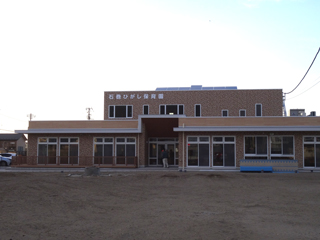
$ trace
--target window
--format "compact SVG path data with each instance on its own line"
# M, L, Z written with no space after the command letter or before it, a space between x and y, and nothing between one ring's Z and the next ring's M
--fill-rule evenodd
M307 136L303 138L304 142L304 167L320 167L320 136Z
M262 116L262 104L256 104L255 107L255 116Z
M294 159L294 143L293 136L272 136L271 139L271 159Z
M133 107L132 105L126 105L120 106L110 105L109 108L109 118L132 118L133 110L132 111Z
M222 115L223 117L227 117L228 115L228 110L222 110Z
M184 106L182 105L160 105L160 114L163 115L180 115L184 114Z
M148 115L149 113L149 105L143 105L143 113L144 115Z
M235 165L235 137L231 136L214 136L213 139L213 166L219 166L234 167Z
M78 155L79 145L79 138L60 138L60 164L78 164L78 159L79 153Z
M239 111L239 116L244 117L242 116L246 116L246 110L242 109L240 110Z
M245 136L245 159L267 159L267 136Z
M113 159L114 153L113 155L114 143L114 139L109 137L110 138L106 137L107 138L94 138L94 164L113 164Z
M43 138L38 138L38 164L56 164L57 156L57 138L53 138L41 137Z
M200 104L196 104L195 107L195 117L200 117L201 115L201 105Z
M123 137L119 138L116 138L116 164L123 164L125 165L134 164L135 156L136 140L135 138L127 137Z
M188 155L187 160L188 158L188 166L209 166L209 137L204 136L196 137L191 136L187 138L188 143L187 150Z

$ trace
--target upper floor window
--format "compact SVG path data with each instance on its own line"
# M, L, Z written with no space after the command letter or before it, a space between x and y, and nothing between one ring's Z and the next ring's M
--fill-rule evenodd
M262 116L262 104L256 104L255 107L255 116Z
M222 110L222 117L226 117L230 114L228 114L228 110Z
M242 116L240 117L246 116L246 110L245 109L241 109L240 111L239 109L239 116Z
M143 113L144 115L148 115L149 113L149 105L143 105Z
M200 104L196 104L195 107L195 117L200 117L201 115L201 105Z
M180 115L184 114L184 106L182 105L160 105L160 114L163 115Z
M109 118L132 118L133 110L131 109L133 109L132 105L122 105L118 106L114 105L110 105L109 108Z

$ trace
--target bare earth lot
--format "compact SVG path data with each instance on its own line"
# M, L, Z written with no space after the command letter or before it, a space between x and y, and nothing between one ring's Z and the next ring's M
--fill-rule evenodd
M320 173L277 174L267 173L196 172L173 172L157 171L147 172L133 171L131 172L115 172L101 173L100 177L84 176L68 176L68 173L0 173L1 184L0 197L1 204L0 213L0 240L41 239L320 239Z

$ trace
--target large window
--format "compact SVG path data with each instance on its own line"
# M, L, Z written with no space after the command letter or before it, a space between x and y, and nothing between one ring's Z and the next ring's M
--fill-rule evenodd
M304 144L304 167L320 167L320 136L305 136L303 140Z
M116 138L116 164L123 164L127 165L130 164L134 164L134 160L136 155L135 153L136 145L136 140L135 138L127 137L123 137L119 138Z
M60 138L60 164L78 164L78 160L79 152L78 153L79 147L79 138L66 138L62 137L64 138Z
M133 109L132 105L119 105L121 106L110 105L109 108L109 118L132 118L133 113Z
M223 166L234 167L235 165L235 137L229 136L214 136L213 139L213 166Z
M267 136L245 136L245 159L267 159L268 155L267 152Z
M113 159L114 153L113 155L114 142L113 138L94 138L94 164L113 164Z
M42 138L38 138L38 164L56 164L57 158L57 138L53 138L41 137Z
M271 159L294 159L294 141L293 136L272 136L271 139Z
M184 106L182 105L160 105L160 114L163 115L180 115L184 114Z
M188 142L188 159L188 166L204 166L208 167L209 165L209 137L203 136L198 136L200 137L194 136L189 136L187 140Z

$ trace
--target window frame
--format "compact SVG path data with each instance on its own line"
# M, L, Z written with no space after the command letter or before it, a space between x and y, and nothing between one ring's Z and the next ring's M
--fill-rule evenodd
M70 165L70 164L74 165L78 165L79 163L80 139L79 137L59 137L59 150L58 148L59 154L59 164L62 165ZM61 156L61 149L62 145L67 145L68 147L68 155L66 156ZM71 146L75 146L73 145L77 145L77 155L75 156L71 155L71 150L72 152ZM61 163L62 159L63 158L67 158L67 163ZM66 139L69 141L62 141L62 139ZM72 141L72 139L76 139L76 141Z
M57 164L57 158L59 157L59 153L58 148L59 150L58 138L56 137L38 137L37 140L37 164L53 164L53 165ZM44 156L40 156L39 150L40 144L41 146L45 145L47 146L46 149L46 155ZM49 145L55 146L55 156L49 156ZM46 157L47 159L48 160L44 163L39 163L39 161L41 158L42 157ZM50 161L50 157L51 157L55 160L52 162ZM39 140L41 139L46 139L46 141L44 142ZM56 141L50 141L50 139L54 139Z
M201 117L201 104L195 104L194 107L194 116L197 117ZM199 115L198 113L199 111ZM198 108L200 109L197 109Z
M230 135L216 135L212 136L212 167L236 167L236 136ZM215 159L214 152L214 146L215 144L219 144L223 145L223 157L222 162L223 160L223 165L216 165L214 164ZM233 157L234 159L233 165L231 166L226 165L226 161L225 156L226 156L225 151L225 145L233 145L233 149L234 153ZM226 140L226 138L233 138L233 140L231 141ZM214 139L217 138L221 138L221 141L218 141Z
M143 115L149 115L149 105L143 105L142 112Z
M292 161L295 157L295 140L293 135L274 135L270 136L270 159L292 159ZM288 138L291 137L292 139L292 154L285 154L284 151L284 143L283 138ZM273 148L272 150L273 145L272 138L281 138L281 153L272 153Z
M210 167L211 156L210 155L210 136L205 135L203 136L189 135L191 136L187 136L187 150L186 163L188 167ZM204 145L208 145L208 165L200 165L200 153L199 146L200 144ZM189 146L192 144L197 145L197 165L189 165ZM195 138L196 140L194 141L190 140L190 138ZM202 138L207 138L207 140L205 141L200 139Z
M229 115L229 110L225 109L222 109L221 112L221 116L224 117L228 117ZM224 114L225 112L226 114L227 115Z
M258 117L262 117L263 116L262 105L261 103L256 103L255 106L255 116ZM258 115L258 111L257 107L260 106L260 115Z
M116 118L120 119L129 118L133 118L133 105L109 105L108 108L108 118ZM117 111L116 107L125 107L126 111L125 115L127 116L124 117L117 117L116 115Z
M268 135L245 135L244 138L244 159L268 159L269 155L268 154L269 144L268 139ZM246 153L246 138L251 138L254 137L255 139L254 147L255 153ZM266 146L264 146L266 149L266 153L262 154L259 154L258 151L259 146L258 145L258 138L266 138L266 142L265 140Z
M114 137L94 137L93 140L93 164L113 164L114 152ZM111 145L112 147L112 155L110 156L108 155L107 157L105 154L105 146L107 145ZM96 147L100 145L101 147L102 145L102 156L96 156ZM112 139L112 141L106 141L106 139ZM98 139L100 140L101 138L101 141L98 141Z
M137 141L136 137L116 137L115 140L115 150L114 154L116 158L116 164L119 165L126 165L128 164L128 160L133 161L131 160L135 160L131 158L136 158L137 152ZM129 145L134 145L134 156L127 156L127 152L128 148L126 147ZM122 156L118 155L118 146L120 145L124 145L124 156ZM124 141L117 141L121 139L124 139ZM122 158L124 157L124 163L121 162L123 162ZM135 140L133 141L129 141L130 139ZM131 163L129 164L135 164L133 163L135 162ZM120 162L122 163L119 163Z
M246 117L246 109L240 109L239 112L239 117ZM241 112L244 112L244 115L241 115Z
M320 147L320 136L318 135L311 136L309 135L305 135L302 140L303 146L303 167L306 168L320 168L320 160L317 161L317 147ZM305 149L306 145L312 146L313 148L313 166L306 166L305 161L306 163L305 154ZM307 142L306 138L310 138L309 139ZM310 139L311 138L314 140L310 141Z
M184 104L160 104L159 107L159 114L162 115L184 115L185 109ZM168 109L166 108L169 106L176 106L177 110L177 114L173 114L167 113ZM182 109L182 114L181 111L181 107Z

